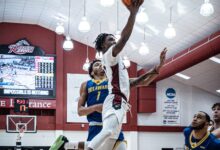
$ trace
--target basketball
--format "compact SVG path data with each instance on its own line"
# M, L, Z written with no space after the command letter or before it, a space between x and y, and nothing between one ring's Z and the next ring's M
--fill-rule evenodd
M131 0L122 0L123 4L127 6L130 6L131 4Z
M122 0L123 4L128 7L129 6L131 5L132 1L132 0ZM143 0L136 0L139 4L140 5L145 1ZM133 1L133 2L134 2L135 1Z

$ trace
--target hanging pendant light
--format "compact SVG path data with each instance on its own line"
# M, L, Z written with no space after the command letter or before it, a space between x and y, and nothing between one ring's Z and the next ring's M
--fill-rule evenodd
M113 5L114 4L114 0L100 0L100 4L105 7L109 7Z
M144 55L150 54L149 53L149 49L145 43L143 42L142 41L141 46L139 49L139 54Z
M204 0L204 3L201 5L200 12L201 15L206 17L212 15L214 13L214 9L213 5L208 1L210 0Z
M63 34L64 32L64 28L63 23L57 23L57 28L56 26L55 32L59 35Z
M130 67L130 61L127 56L124 56L123 59L123 63L127 69L128 68Z
M88 22L86 17L84 17L86 16L82 17L80 22L78 28L79 31L84 33L89 32L91 28L89 22Z
M145 12L145 8L143 7L141 7L137 15L136 19L137 23L138 23L142 25L148 22L149 19L147 13Z
M86 14L86 0L84 0L84 13L83 17L82 17L80 22L78 26L78 30L81 32L85 33L90 31L91 27L90 28L90 24L87 19Z
M170 21L167 28L166 29L164 33L164 36L169 39L171 39L175 37L176 36L176 32L175 29L172 24L172 6L170 9Z
M83 68L84 71L88 71L89 66L90 66L89 60L90 59L86 58L86 62L84 63Z
M168 25L168 28L165 30L164 35L166 38L171 39L175 37L176 36L176 32L172 24L170 22Z
M63 44L63 49L67 51L68 51L72 50L74 46L72 41L70 37L68 36L66 36L66 39Z
M143 42L142 42L140 47L139 50L139 54L142 55L147 55L149 53L149 49L145 43L145 26L144 29L144 38Z
M97 50L95 57L96 59L101 60L102 60L103 56L102 52L98 52ZM99 31L101 35L102 29L102 24L103 23L99 22Z
M66 39L63 44L63 49L67 51L69 51L73 49L74 47L74 45L69 35L69 31L70 17L70 7L71 5L70 0L69 1L69 13L68 26L68 36L67 34Z
M88 52L89 54L88 49L89 49L88 42L88 36L87 39L87 46L86 51L87 57L85 62L83 66L83 70L86 71L88 71L89 66L90 66L89 60L89 56Z
M116 43L121 37L121 31L119 29L119 1L117 0L116 7L117 7L116 14L116 28L115 37Z
M116 42L121 38L121 31L117 30L115 34L115 38Z

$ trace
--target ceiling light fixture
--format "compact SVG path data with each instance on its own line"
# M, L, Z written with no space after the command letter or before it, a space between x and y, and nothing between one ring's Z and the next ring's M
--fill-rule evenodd
M130 67L130 61L127 56L124 56L123 59L123 63L127 69L128 68Z
M137 23L142 24L140 25L147 23L149 19L147 13L145 12L145 8L143 7L141 7L137 15L136 19Z
M68 51L72 50L74 46L72 41L70 37L71 36L66 36L66 38L63 44L63 49L67 51Z
M141 46L139 49L139 54L144 55L150 54L149 53L149 49L145 43L143 42L142 41Z
M84 0L84 12L83 17L82 17L80 22L78 26L78 30L81 32L85 33L90 31L91 27L90 28L90 24L87 19L86 14L86 0Z
M100 0L100 4L105 7L109 7L113 5L114 4L114 0Z
M176 32L175 29L172 24L172 6L170 9L170 21L167 28L164 33L164 36L169 39L171 39L175 37L176 36Z
M186 80L190 79L191 77L188 76L180 73L176 73L175 75L182 78Z
M115 34L115 38L116 42L121 38L121 31L117 30Z
M87 50L86 48L87 53L87 57L85 62L83 66L83 70L86 71L88 71L88 69L90 65L89 61L89 57L88 52L89 54L88 50L89 46L88 45L88 37L87 39Z
M70 0L69 1L69 12L68 25L68 36L67 34L66 39L63 44L63 49L67 51L69 51L73 49L74 47L74 45L69 35L69 31L70 19L70 7L71 5Z
M57 28L56 26L55 32L59 35L63 34L64 32L64 28L63 23L59 22L61 23L57 23Z
M149 53L149 49L145 43L145 26L144 28L144 40L141 44L140 48L139 49L139 54L143 55L147 55Z
M214 8L212 4L208 2L210 1L208 0L204 0L204 3L201 5L200 12L201 15L206 17L212 15L214 12Z
M209 58L209 59L215 62L220 64L220 59L216 57L213 57Z
M102 60L103 56L102 52L98 52L97 50L95 57L96 59L101 60ZM100 27L102 27L102 23L100 21L99 24L99 30L101 35L102 28Z
M220 93L220 89L218 90L216 90L216 92Z
M115 36L116 42L120 39L121 35L121 31L119 29L119 0L117 0L116 7L117 8L116 13L116 31Z

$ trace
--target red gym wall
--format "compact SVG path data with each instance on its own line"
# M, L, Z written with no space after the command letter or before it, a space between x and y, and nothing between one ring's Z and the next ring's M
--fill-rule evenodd
M47 54L56 54L56 100L56 109L54 115L41 115L37 115L37 130L87 130L87 125L82 129L81 124L73 123L66 123L67 117L67 100L67 73L81 73L86 74L87 72L83 71L82 68L86 58L86 45L83 44L76 41L74 41L74 50L67 52L62 49L62 45L64 40L63 36L58 35L54 32L44 28L37 25L18 24L10 23L0 23L0 44L9 44L13 43L22 38L26 38L33 45L41 47L45 52ZM152 83L152 86L140 88L132 88L131 93L130 102L132 106L132 117L128 112L128 123L122 127L123 129L129 131L164 131L175 132L182 131L182 127L169 127L171 128L163 127L146 126L138 127L137 124L137 113L141 113L146 112L151 113L156 111L156 85ZM133 62L129 69L129 73L130 77L137 77L137 65ZM0 129L5 129L5 125L6 115L0 115ZM95 51L91 46L89 49L89 56L90 60L94 59ZM11 108L10 114L15 114ZM5 112L5 108L0 110ZM75 92L80 92L78 91L72 91Z

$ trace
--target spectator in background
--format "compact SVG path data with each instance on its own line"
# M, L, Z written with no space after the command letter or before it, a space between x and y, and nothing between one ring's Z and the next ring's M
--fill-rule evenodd
M206 113L202 111L199 111L198 113L194 115L191 125L191 126L188 127L184 129L185 143L185 149L188 150L220 150L220 140L217 139L216 136L209 132L208 129L211 120L209 115Z
M213 127L211 131L217 138L220 138L220 103L215 103L212 107L212 117L214 122Z

